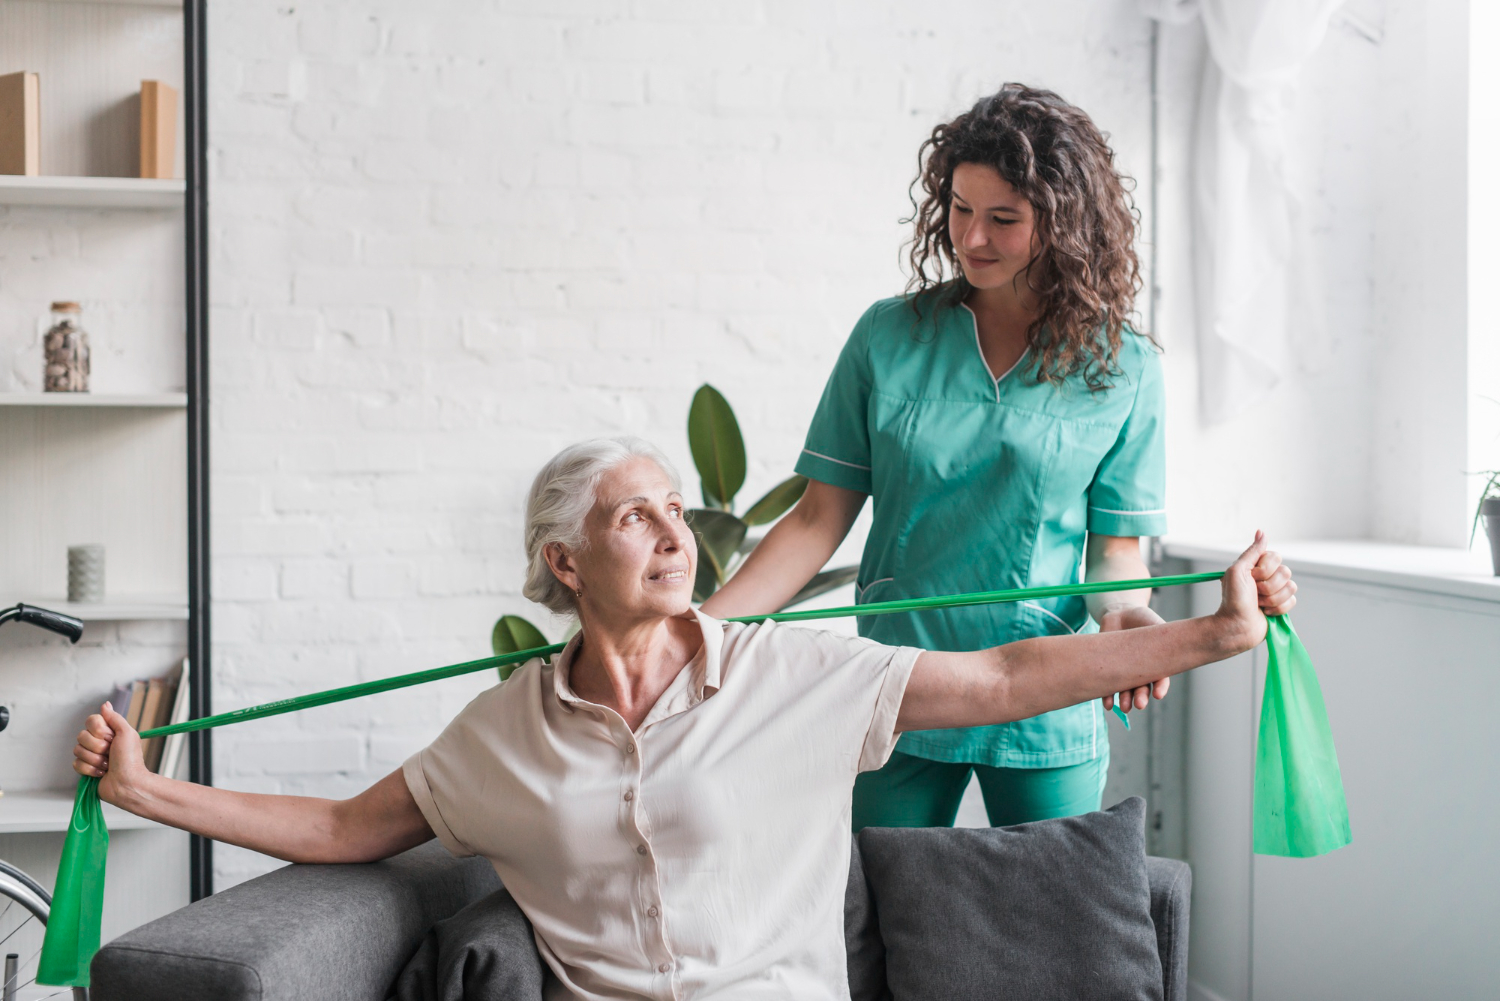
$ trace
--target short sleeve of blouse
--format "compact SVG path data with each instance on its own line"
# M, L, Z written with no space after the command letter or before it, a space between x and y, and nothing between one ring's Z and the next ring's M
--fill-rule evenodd
M1100 463L1089 490L1087 526L1091 533L1116 536L1159 536L1166 532L1165 489L1164 389L1159 355L1147 345L1141 344L1139 348L1143 360L1134 387L1134 402L1115 442Z
M798 473L827 484L868 494L872 491L871 454L868 426L868 408L871 386L871 369L869 357L869 331L877 307L872 307L859 320L844 347L827 383L807 435L804 449L794 467Z

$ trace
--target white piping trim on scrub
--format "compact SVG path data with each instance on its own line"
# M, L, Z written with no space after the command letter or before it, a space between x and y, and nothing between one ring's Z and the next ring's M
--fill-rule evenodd
M983 354L982 345L980 341L977 316L966 303L959 303L963 308L970 313L973 323L976 348L981 362L994 384L997 403L1000 399L999 383L1012 373L1029 352L1029 345L1009 368L999 376L995 376Z
M804 449L803 453L845 466L865 471L871 471L871 467L857 464L837 459L833 457L816 452L809 449Z
M1077 630L1059 616L1042 606L1030 601L1024 601L1019 603L1028 606L1055 620L1063 626L1071 634L1076 634Z
M1107 509L1091 506L1087 510L1102 513L1120 515L1150 515L1165 514L1167 509L1133 510L1125 510Z
M864 594L871 588L878 584L893 581L895 577L888 577L873 581L863 587L857 587L858 595L857 600L862 599Z

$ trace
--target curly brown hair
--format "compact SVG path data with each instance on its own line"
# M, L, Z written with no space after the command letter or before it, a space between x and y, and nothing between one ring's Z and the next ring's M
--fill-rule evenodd
M919 172L911 187L915 231L908 254L912 275L906 291L919 319L929 298L952 306L966 299L972 289L957 262L948 227L954 169L963 162L991 166L1032 205L1038 250L1021 274L1040 303L1040 314L1027 331L1027 345L1034 350L1036 378L1057 384L1079 373L1093 392L1109 388L1111 377L1121 374L1116 360L1142 283L1134 242L1139 217L1130 195L1135 182L1115 169L1113 151L1087 114L1050 91L1009 83L952 121L935 127L918 152ZM919 203L915 192L919 184L926 195ZM953 277L944 278L944 262Z

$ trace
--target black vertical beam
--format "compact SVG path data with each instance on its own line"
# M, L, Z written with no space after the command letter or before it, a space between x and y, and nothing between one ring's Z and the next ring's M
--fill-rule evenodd
M206 0L183 0L186 197L186 385L187 395L189 612L190 714L194 718L211 715L209 436L207 156ZM193 835L190 846L190 886L193 901L213 894L212 841ZM189 735L190 780L196 783L212 784L211 729Z

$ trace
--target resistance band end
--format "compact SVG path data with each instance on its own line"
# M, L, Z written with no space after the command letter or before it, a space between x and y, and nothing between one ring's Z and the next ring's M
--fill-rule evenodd
M1117 705L1112 705L1111 709L1128 731L1130 728L1130 723L1127 714Z

